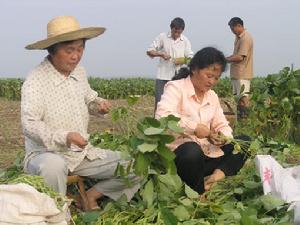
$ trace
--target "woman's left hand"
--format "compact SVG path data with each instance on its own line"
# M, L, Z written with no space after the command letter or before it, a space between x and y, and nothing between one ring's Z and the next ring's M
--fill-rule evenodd
M221 146L225 145L227 141L226 140L224 137L224 136L221 132L215 133L211 132L209 136L208 137L208 141L213 144L217 146Z

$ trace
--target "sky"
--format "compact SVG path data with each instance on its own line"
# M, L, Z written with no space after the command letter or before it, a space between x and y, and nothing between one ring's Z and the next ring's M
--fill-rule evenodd
M181 17L185 20L186 26L184 33L191 42L193 51L196 52L205 46L213 46L223 51L226 56L232 55L234 37L227 24L231 17L237 16L243 18L245 28L250 32L254 40L254 71L256 76L263 76L277 72L284 67L293 64L295 68L300 68L300 28L299 17L300 1L296 0L205 0L150 0L26 0L0 0L0 41L1 45L0 78L14 77L25 78L30 71L44 59L48 52L41 50L25 50L26 45L46 38L46 24L54 17L64 15L72 15L78 19L82 27L99 26L108 28L104 34L87 42L85 52L80 64L86 68L89 76L108 78L129 77L137 77L156 78L158 59L151 59L146 54L146 50L156 36L160 33L169 31L170 21L176 17ZM224 74L228 77L229 69Z

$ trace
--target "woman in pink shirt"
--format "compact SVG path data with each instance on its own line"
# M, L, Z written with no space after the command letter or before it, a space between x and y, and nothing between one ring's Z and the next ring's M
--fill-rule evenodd
M178 136L174 142L170 144L169 148L175 152L176 156L175 160L178 174L184 182L200 194L202 194L205 190L209 190L212 184L226 176L231 176L236 174L241 168L247 158L242 154L232 154L233 146L225 143L224 138L220 138L220 134L230 137L232 137L232 130L223 113L217 94L212 89L218 82L222 73L226 68L226 60L223 53L212 47L206 47L196 53L190 63L188 71L184 71L175 76L174 79L166 84L161 100L158 104L156 114L156 118L164 117L171 114L180 118L180 126L184 129L184 133Z

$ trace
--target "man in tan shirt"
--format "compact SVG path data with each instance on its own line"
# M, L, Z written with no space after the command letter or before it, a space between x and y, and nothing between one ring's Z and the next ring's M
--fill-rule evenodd
M227 57L227 62L231 63L230 70L230 76L232 81L233 93L235 95L238 97L238 107L237 105L238 113L238 118L247 118L247 110L249 107L249 101L248 96L250 92L250 83L253 76L253 40L250 34L244 27L242 18L237 17L233 17L228 23L232 32L237 36L234 43L234 51L231 56Z

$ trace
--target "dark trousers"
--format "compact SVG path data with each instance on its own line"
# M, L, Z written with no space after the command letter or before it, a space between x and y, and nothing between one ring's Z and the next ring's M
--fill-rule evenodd
M156 79L155 88L155 109L154 113L156 110L158 102L161 100L161 97L163 93L165 84L170 80L164 80Z
M235 154L231 154L234 148L232 144L230 144L220 147L224 152L223 156L216 158L211 158L205 155L200 147L197 143L193 142L186 142L178 147L175 151L176 157L175 162L177 169L178 174L184 182L194 190L200 194L204 193L204 177L212 174L215 169L219 169L223 171L226 176L231 176L236 175L238 171L242 168L246 160L246 156L241 153ZM250 138L244 136L239 139L246 140Z

